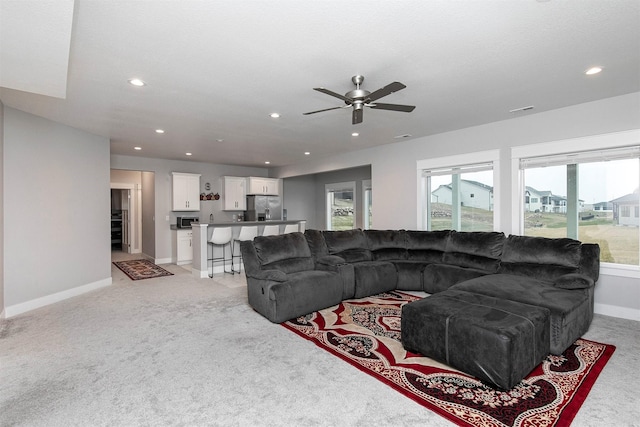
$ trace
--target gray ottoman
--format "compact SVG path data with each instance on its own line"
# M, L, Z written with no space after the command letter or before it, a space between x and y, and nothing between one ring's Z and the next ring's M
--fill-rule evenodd
M550 341L549 309L457 290L450 289L407 304L402 308L401 325L402 344L406 350L426 356L447 364L501 389L511 389L544 360L549 353Z

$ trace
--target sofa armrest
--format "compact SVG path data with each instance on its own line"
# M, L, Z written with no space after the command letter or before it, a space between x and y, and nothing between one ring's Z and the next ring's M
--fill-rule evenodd
M287 275L283 271L277 270L261 270L253 272L246 275L249 277L260 280L266 280L278 282L283 282L287 281Z
M337 271L336 267L340 266L346 263L345 259L341 257L333 255L327 255L316 259L316 269L321 270Z
M352 264L346 262L344 258L334 255L329 255L327 256L321 257L316 260L316 270L327 271L336 273L340 276L343 287L343 293L342 298L343 300L353 298L355 293L355 281L354 268Z
M592 287L596 284L593 279L583 274L575 273L571 273L560 276L554 280L554 286L558 288L567 289L587 289Z

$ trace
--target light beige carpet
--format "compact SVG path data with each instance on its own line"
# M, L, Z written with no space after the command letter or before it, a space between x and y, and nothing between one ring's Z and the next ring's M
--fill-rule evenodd
M175 276L132 282L116 268L112 268L114 285L0 322L0 426L429 426L451 426L450 422L355 368L278 325L271 324L247 306L243 276L222 275L213 279L195 279L183 268L173 265L162 265ZM572 425L577 426L639 426L640 416L636 387L640 382L640 323L603 316L597 316L585 338L617 345L617 350L601 374Z

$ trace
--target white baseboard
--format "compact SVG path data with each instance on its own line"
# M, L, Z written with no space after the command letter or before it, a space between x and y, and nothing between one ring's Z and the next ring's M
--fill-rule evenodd
M156 258L151 260L157 265L164 264L170 264L172 263L172 259L170 258Z
M635 309L605 304L595 303L594 306L594 312L599 314L631 320L640 321L640 310Z
M6 307L4 313L7 318L45 306L70 298L95 290L112 285L112 278L110 277L105 279L70 289L21 303Z

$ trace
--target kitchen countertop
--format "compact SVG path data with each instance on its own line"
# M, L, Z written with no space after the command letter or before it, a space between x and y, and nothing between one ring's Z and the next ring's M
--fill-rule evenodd
M200 223L200 226L232 226L253 225L257 225L274 224L278 225L283 224L294 224L302 222L306 222L306 220L267 220L263 221L232 221L222 222L204 223Z
M274 224L278 225L283 224L294 224L302 222L306 222L306 220L267 220L263 221L230 221L222 222L204 223L202 222L197 225L204 226L211 226L215 227L228 226L256 225ZM170 227L171 230L188 230L193 228L191 227L186 227L178 228L176 224L171 224Z

